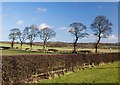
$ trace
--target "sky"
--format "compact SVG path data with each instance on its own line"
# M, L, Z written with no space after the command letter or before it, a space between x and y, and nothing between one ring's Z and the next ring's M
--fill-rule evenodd
M29 2L27 1L32 2L118 2L120 0L0 0L0 1L7 2Z
M1 41L10 41L8 38L9 33L11 28L18 28L22 31L26 26L29 26L33 24L37 25L39 28L44 27L51 27L56 33L56 37L53 39L48 40L50 41L54 41L69 42L73 42L74 38L68 31L70 23L77 22L83 23L87 27L87 31L85 31L91 35L87 38L78 39L80 40L77 42L85 42L87 43L92 42L96 42L97 38L93 36L93 32L90 28L90 25L94 20L96 16L103 15L113 23L112 30L113 31L111 36L109 38L103 39L102 38L101 42L110 43L117 42L118 40L118 3L116 2L2 2L2 30L0 30L1 33L0 34L2 33L2 40L0 40ZM36 41L42 42L38 36L35 41L38 42Z

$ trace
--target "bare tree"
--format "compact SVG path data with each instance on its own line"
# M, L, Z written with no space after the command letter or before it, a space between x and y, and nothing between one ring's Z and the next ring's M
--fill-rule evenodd
M73 53L76 53L76 45L79 38L82 38L88 35L85 31L86 30L86 26L81 23L77 22L75 22L71 24L70 25L69 33L70 31L71 35L72 33L75 38L73 45L74 45L74 49Z
M39 32L39 31L36 25L32 25L29 27L25 27L24 32L24 37L30 41L30 49L32 50L33 41L34 41Z
M43 48L44 50L46 48L47 42L48 40L55 37L56 35L55 31L54 30L47 27L42 29L41 28L39 35L40 33L40 39L43 40L44 43Z
M18 36L20 43L20 49L22 50L23 41L24 43L27 38L25 38L25 31L21 32L21 31L18 32Z
M97 42L95 46L95 53L97 53L98 46L101 39L102 38L108 38L112 31L112 27L111 29L112 24L108 19L107 20L105 16L97 16L93 22L93 24L91 24L91 28L94 32L94 35L98 38Z
M14 41L18 39L18 33L21 31L17 28L14 28L10 30L9 39L12 39L11 48L15 47L14 46Z

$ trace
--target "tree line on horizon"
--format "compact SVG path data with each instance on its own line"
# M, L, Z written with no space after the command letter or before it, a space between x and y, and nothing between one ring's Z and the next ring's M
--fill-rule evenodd
M34 41L36 37L39 37L43 42L43 49L45 49L47 44L47 41L50 39L54 38L56 36L56 32L52 29L50 27L46 27L42 29L38 29L38 27L37 26L33 24L34 25L28 26L30 27L25 27L25 28L22 32L20 29L16 28L11 29L9 35L9 39L13 40L12 41L11 43L11 47L12 49L14 45L14 41L18 39L19 39L20 43L20 49L22 49L22 47L23 43L27 40L29 40L30 49L32 50L32 46ZM95 45L95 53L97 53L97 51L101 38L108 38L112 31L112 27L111 29L112 23L105 17L107 16L97 16L94 20L92 24L91 23L90 28L94 33L94 37L95 35L98 39ZM69 25L69 30L68 32L72 34L74 37L73 47L74 47L73 53L77 53L76 48L78 39L82 39L81 38L89 36L89 35L90 34L86 33L86 29L87 29L85 25L79 22L73 22L73 23Z

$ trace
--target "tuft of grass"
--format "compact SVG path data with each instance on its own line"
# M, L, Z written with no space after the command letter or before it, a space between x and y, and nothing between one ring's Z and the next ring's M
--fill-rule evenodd
M34 84L31 85L37 85L43 83L117 83L119 82L118 77L118 71L119 65L118 67L118 62L115 62L111 64L107 64L100 66L99 66L92 68L88 68L84 70L82 70L72 73L71 74L58 77L54 78L50 80L51 79L45 80L43 80L38 83ZM120 64L120 61L119 62Z

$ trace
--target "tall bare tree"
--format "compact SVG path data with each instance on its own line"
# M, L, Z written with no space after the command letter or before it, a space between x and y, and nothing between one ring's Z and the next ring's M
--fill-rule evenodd
M40 39L43 40L44 43L43 48L44 50L46 48L47 42L48 40L55 37L56 35L55 31L52 29L47 27L42 29L41 28L39 35L40 33Z
M11 28L9 35L9 39L12 39L11 48L15 47L14 46L14 41L18 39L18 33L21 31L17 28L13 28L12 30Z
M81 23L77 22L73 22L75 23L70 24L70 27L69 32L75 37L74 40L74 44L73 42L74 48L73 54L74 53L76 53L76 48L77 42L79 38L82 38L88 35L85 31L86 30L86 26Z
M25 27L24 32L24 34L25 38L29 40L30 42L30 48L32 51L32 47L33 43L39 32L38 27L36 25L32 25L29 27Z
M20 43L20 48L22 51L22 46L25 41L27 38L25 38L25 31L21 32L21 31L18 32L18 36Z
M94 32L94 34L98 39L95 46L95 53L97 53L98 46L101 39L102 38L108 38L112 31L112 27L111 29L112 23L104 16L97 16L91 25L91 28Z

